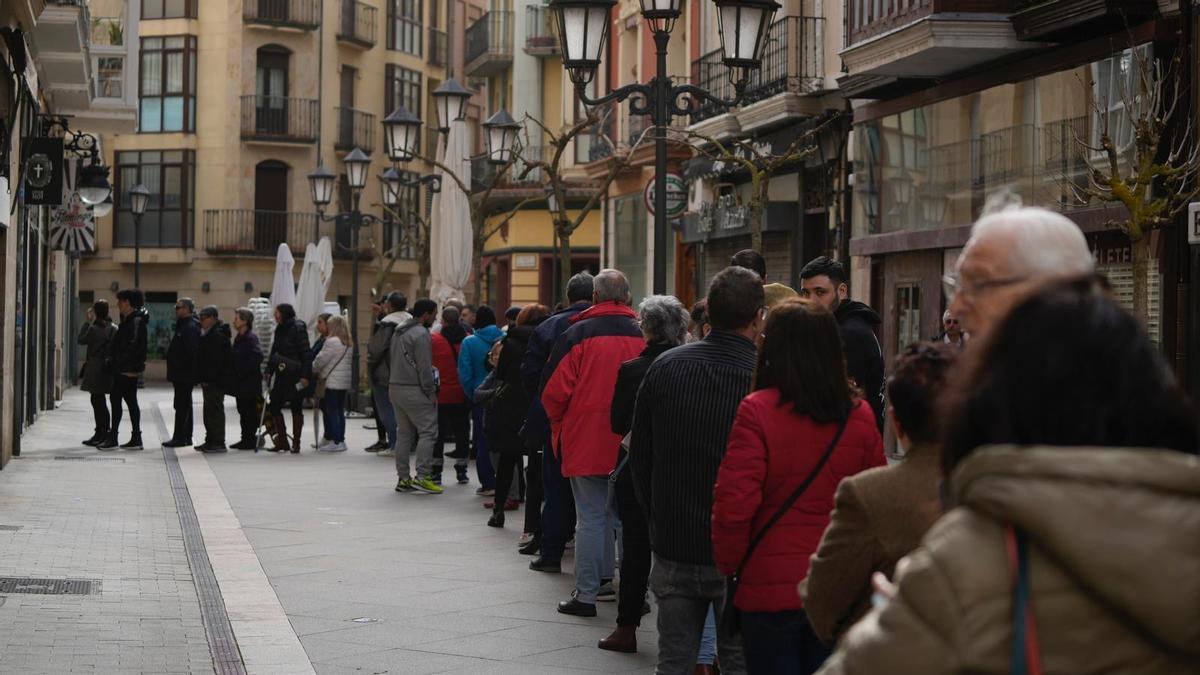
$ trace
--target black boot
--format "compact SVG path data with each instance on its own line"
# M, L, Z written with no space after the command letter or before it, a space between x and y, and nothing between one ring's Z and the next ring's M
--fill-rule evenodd
M98 443L95 447L104 451L117 449L118 445L117 433L116 430L111 430L107 435L105 439Z
M98 429L94 432L93 436L86 440L82 441L83 446L98 447L105 439L108 435L106 431L102 431Z
M292 414L293 425L292 444L291 452L294 454L299 454L301 449L301 439L304 420L304 416L303 411L293 411Z
M505 514L502 508L494 511L494 512L487 524L490 527L503 528L505 523Z
M128 442L120 446L123 450L142 450L143 448L142 437L140 431L135 431Z

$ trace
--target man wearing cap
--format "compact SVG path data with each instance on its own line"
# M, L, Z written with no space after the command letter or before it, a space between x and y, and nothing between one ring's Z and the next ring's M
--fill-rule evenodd
M210 305L200 310L201 337L197 353L197 372L203 395L203 420L206 437L205 442L195 449L207 453L226 453L225 435L224 395L229 388L232 369L232 354L231 331L228 325L220 321L217 307Z

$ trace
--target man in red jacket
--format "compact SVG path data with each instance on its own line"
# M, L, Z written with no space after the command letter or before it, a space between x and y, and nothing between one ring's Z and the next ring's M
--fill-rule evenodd
M438 432L434 456L434 482L440 485L442 481L445 442L449 437L454 437L456 450L450 455L454 458L458 484L463 485L470 483L468 472L468 459L470 440L470 409L458 376L457 361L462 342L468 334L461 324L459 311L455 306L446 305L441 316L441 331L432 334L433 367L439 372L440 386L438 397Z
M556 342L547 367L542 399L550 423L553 447L561 463L562 475L570 480L577 510L576 551L576 589L573 599L559 603L559 613L591 617L597 616L595 604L603 579L612 579L615 563L615 527L618 522L611 497L609 475L616 467L621 437L612 432L609 419L616 378L621 364L637 356L645 345L635 312L629 305L631 300L628 280L620 271L608 269L600 272L594 279L593 306L572 318L572 325Z

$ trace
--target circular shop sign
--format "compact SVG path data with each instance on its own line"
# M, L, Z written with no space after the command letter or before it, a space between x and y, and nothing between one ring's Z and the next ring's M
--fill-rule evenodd
M686 210L687 198L687 187L683 177L676 173L667 173L666 178L666 216L668 220L676 219L682 216ZM644 203L650 215L655 216L654 198L655 200L656 180L652 179L647 183L644 193Z

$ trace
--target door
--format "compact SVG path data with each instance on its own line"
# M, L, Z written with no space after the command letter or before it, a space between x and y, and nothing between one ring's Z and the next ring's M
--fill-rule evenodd
M259 49L257 55L256 86L256 131L261 134L278 135L287 135L288 129L287 109L289 52L280 47L267 46Z
M273 254L281 243L288 242L287 219L288 166L281 162L269 160L256 165L255 173L254 252L262 254Z
M340 75L338 122L338 147L346 149L355 147L353 110L354 106L354 90L357 71L354 67L343 66Z

